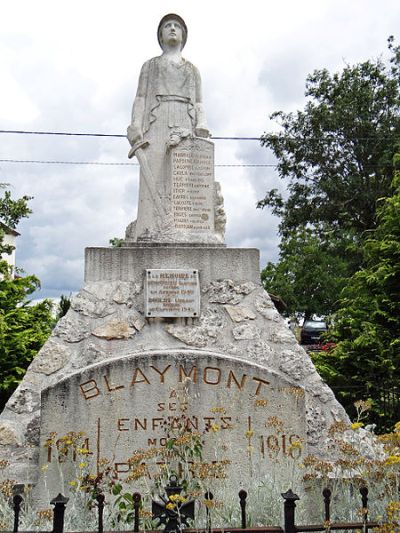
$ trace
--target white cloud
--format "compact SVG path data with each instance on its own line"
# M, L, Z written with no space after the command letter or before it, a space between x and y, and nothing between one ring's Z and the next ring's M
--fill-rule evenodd
M254 0L245 5L226 0L199 3L192 0L154 0L145 4L129 0L108 1L92 0L64 2L21 0L1 3L0 14L4 29L0 38L0 73L1 78L0 129L26 129L125 134L140 67L145 60L159 53L156 31L159 20L167 11L181 14L189 26L189 40L184 55L199 67L203 80L204 97L209 123L214 136L257 136L276 127L267 117L276 109L293 110L304 105L304 78L315 68L339 69L345 64L375 57L385 51L386 38L400 27L400 14L397 0L315 0L283 0L278 3ZM20 266L40 277L45 295L79 290L83 275L84 246L106 245L112 236L123 236L125 227L135 217L139 168L120 166L24 165L0 163L0 181L11 182L15 196L26 194L34 196L32 203L34 214L21 224L17 256ZM259 246L262 253L262 265L277 256L277 222L266 210L255 210L255 203L272 187L283 187L273 168L216 167L216 177L222 184L228 218L227 241L230 246ZM127 162L128 143L125 139L105 138L1 135L0 159L19 159L110 162ZM271 154L256 142L215 141L216 164L274 164Z

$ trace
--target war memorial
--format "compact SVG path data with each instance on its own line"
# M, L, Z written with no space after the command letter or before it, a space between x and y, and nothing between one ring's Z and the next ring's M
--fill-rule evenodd
M0 418L0 458L8 462L1 475L25 485L34 485L34 497L42 503L59 492L67 495L71 478L61 476L56 453L68 433L84 435L85 452L95 476L107 462L122 482L130 475L131 463L127 460L138 450L166 447L170 431L197 432L204 441L203 460L213 464L223 461L226 472L223 483L234 492L274 480L278 492L288 490L294 461L309 454L322 454L331 424L348 420L346 413L321 379L306 352L299 345L260 283L259 250L227 247L224 243L225 217L222 192L214 174L214 145L207 127L199 70L182 56L188 33L185 22L176 14L163 17L156 33L163 53L142 66L127 136L131 146L129 157L136 157L141 165L137 219L128 225L123 246L85 249L85 281L66 316L61 319L6 406Z

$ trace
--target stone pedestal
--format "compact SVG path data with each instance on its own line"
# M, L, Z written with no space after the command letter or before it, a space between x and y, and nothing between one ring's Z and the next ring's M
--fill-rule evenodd
M136 449L151 444L163 446L162 420L174 416L175 403L171 398L172 391L187 381L190 401L186 412L188 427L206 433L215 422L221 432L231 466L231 484L236 492L239 484L245 489L274 469L276 482L285 491L287 475L280 459L288 456L290 444L297 439L302 442L301 454L321 452L329 427L334 421L347 418L330 389L322 382L306 352L301 348L260 283L258 250L252 249L231 249L220 246L184 245L140 245L122 248L87 248L85 265L85 285L73 299L69 312L60 320L49 339L31 365L23 381L7 405L0 419L0 458L5 458L11 463L1 474L22 483L38 483L39 498L45 500L41 468L45 469L50 494L66 489L52 470L51 453L44 446L52 431L59 437L70 431L86 431L95 466L103 457L114 462L122 477L128 473L126 460ZM199 317L145 317L146 277L152 269L175 281L167 286L164 298L176 297L181 287L175 273L197 272L198 279ZM249 461L258 465L257 472L250 472Z

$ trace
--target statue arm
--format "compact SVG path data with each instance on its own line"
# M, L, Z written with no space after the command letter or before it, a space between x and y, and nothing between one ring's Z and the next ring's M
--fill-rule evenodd
M145 109L149 67L148 62L143 65L141 71L136 96L132 107L131 124L128 126L127 133L128 140L132 146L143 139L143 129Z
M196 100L195 105L196 117L195 134L200 137L208 137L211 135L208 128L206 119L205 112L202 100L202 93L200 73L196 67L194 67L196 88Z

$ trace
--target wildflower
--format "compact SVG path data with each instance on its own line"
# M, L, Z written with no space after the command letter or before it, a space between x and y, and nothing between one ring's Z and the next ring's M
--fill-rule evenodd
M369 398L369 400L359 400L355 402L354 403L355 408L356 406L357 411L364 412L370 410L372 406L372 402Z
M297 450L301 451L303 447L301 441L300 441L296 440L298 441L293 441L290 445L288 449L288 453L290 454L294 451Z
M49 521L53 519L53 510L51 509L44 509L37 511L38 522L47 521Z
M280 432L284 432L284 429L282 421L277 417L276 416L272 416L267 419L266 424L265 422L266 427L271 427L275 428L276 431Z
M210 509L211 508L222 508L223 506L223 502L218 500L205 499L203 500L202 501L203 505Z
M78 447L77 452L80 454L84 455L89 454L89 450L84 448L79 448Z
M8 465L9 467L9 462L6 460L0 460L0 470L5 469Z
M211 424L210 429L214 432L218 432L220 430L220 426L217 424Z
M246 438L250 438L254 435L254 431L250 429L245 433Z
M77 484L77 483L74 479L72 482L71 480L68 484L71 486L76 486Z
M263 407L267 406L268 402L268 400L264 399L265 398L255 399L255 406L258 407Z
M349 425L345 422L341 421L336 421L338 422L334 422L330 427L328 431L329 436L333 436L336 433L341 433L349 429Z
M80 462L82 463L78 463L80 464L78 465L80 469L82 469L86 467L87 465L88 464L84 462Z
M179 494L169 495L169 500L172 502L184 503L188 500L183 496L182 496Z
M351 428L352 430L356 430L362 427L363 427L364 424L360 422L356 422L351 424Z
M0 483L0 493L1 493L7 498L12 497L13 493L13 488L16 482L14 480L6 479L5 481L1 482Z
M400 462L400 455L391 455L385 460L384 464L386 465L390 465L399 464Z
M144 462L143 464L141 464L135 468L133 468L126 479L126 481L138 480L139 479L147 474L147 470Z
M171 510L175 509L176 505L173 503L171 502L166 505L166 509Z
M223 407L215 407L211 409L211 412L214 413L219 413L224 414L226 413L226 409Z

